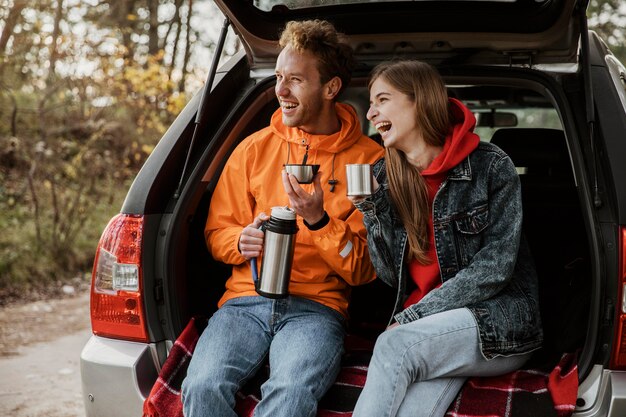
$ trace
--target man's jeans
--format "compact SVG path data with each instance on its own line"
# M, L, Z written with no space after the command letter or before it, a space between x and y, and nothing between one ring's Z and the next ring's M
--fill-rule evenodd
M341 314L330 308L306 299L294 297L274 300L258 296L237 298L228 301L213 315L198 342L182 386L184 413L185 417L223 417L234 416L235 394L247 380L255 374L269 355L270 377L261 387L262 398L255 410L255 417L276 417L315 416L318 402L334 381L339 371L343 352L344 320Z
M531 354L502 357L486 360L480 352L478 330L474 317L469 310L463 308L435 314L406 324L397 326L382 333L376 342L365 385L356 405L353 417L443 417L447 409L458 393L467 377L474 376L493 376L503 374L519 368L527 361Z

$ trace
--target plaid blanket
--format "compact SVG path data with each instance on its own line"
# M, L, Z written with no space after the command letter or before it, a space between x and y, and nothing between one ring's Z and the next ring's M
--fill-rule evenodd
M497 377L468 379L456 399L449 408L446 417L532 417L543 416L568 417L574 410L578 387L578 379L576 354L565 354L549 372L538 369L523 369ZM183 417L180 388L199 336L206 325L206 319L192 319L176 341L144 405L143 417ZM373 341L349 334L345 341L346 353L342 361L342 368L336 381L321 401L318 408L318 417L350 417L357 399L365 382L367 369L373 347ZM266 365L237 395L236 411L240 417L251 417L260 397L260 385L268 378L269 370Z
M181 397L181 386L194 350L200 335L206 326L208 320L201 318L192 318L174 344L169 354L149 395L144 402L143 411L143 417L183 417Z

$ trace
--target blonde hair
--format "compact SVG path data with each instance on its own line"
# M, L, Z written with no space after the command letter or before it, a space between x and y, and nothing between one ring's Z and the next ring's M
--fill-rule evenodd
M369 89L377 78L381 78L400 92L408 96L414 104L413 110L420 134L428 145L443 146L451 128L451 117L446 86L436 69L430 65L419 61L396 61L379 64L372 72L369 83ZM427 185L418 168L408 162L404 153L396 149L386 148L386 165L389 184L390 195L408 235L408 259L414 259L423 264L430 262L427 254L429 247L428 229L430 209Z
M301 54L306 50L318 58L318 70L320 74L320 81L323 85L337 75L343 83L337 97L350 82L353 70L356 64L351 47L345 43L341 42L340 36L332 24L326 21L316 19L304 21L292 21L288 22L280 37L279 44L284 49L288 44Z

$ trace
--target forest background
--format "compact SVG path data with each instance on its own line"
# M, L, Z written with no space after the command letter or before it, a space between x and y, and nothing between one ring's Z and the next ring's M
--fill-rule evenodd
M118 212L132 180L167 128L189 100L203 86L223 18L212 0L0 0L0 305L19 299L29 299L61 293L68 285L88 286L95 249L101 232L110 218ZM621 62L626 63L626 3L622 0L592 1L588 9L589 26L598 32ZM231 31L221 59L234 54L241 46Z

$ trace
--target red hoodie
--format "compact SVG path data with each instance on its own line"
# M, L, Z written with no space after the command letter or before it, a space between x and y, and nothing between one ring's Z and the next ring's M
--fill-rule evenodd
M425 180L428 188L429 204L431 211L429 218L429 248L427 254L430 261L428 264L422 264L415 260L411 260L408 264L409 274L417 288L411 293L405 302L404 307L406 308L418 302L431 290L441 285L440 273L434 240L434 232L432 214L432 205L436 194L447 175L448 171L464 160L478 146L479 138L473 131L476 121L474 116L469 109L456 99L449 98L453 119L453 127L444 144L443 150L421 174Z

